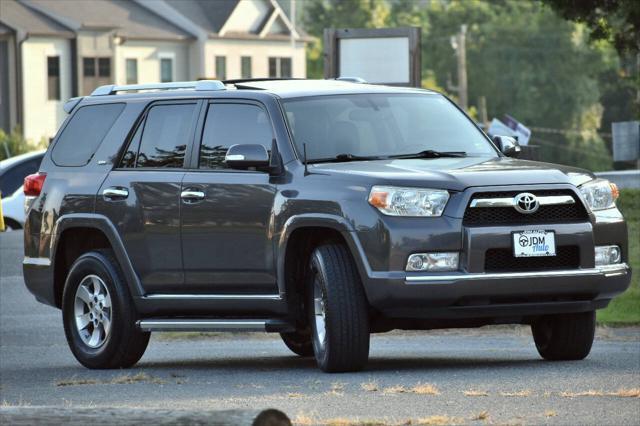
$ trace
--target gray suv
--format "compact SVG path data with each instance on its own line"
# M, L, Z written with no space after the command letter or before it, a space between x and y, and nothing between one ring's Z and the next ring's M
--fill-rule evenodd
M320 369L331 373L363 369L368 359L370 334L397 329L430 329L510 323L530 325L539 354L547 360L577 360L588 356L594 337L595 313L630 285L626 223L615 205L618 188L584 170L516 159L520 147L507 136L489 139L457 106L441 94L426 90L378 86L343 80L244 80L210 81L99 87L91 96L71 99L64 107L69 114L46 154L37 174L26 177L24 189L30 205L25 230L24 276L27 286L39 301L62 309L64 327L71 350L80 363L89 368L124 368L141 359L152 331L228 330L280 332L285 344L299 356L314 356Z

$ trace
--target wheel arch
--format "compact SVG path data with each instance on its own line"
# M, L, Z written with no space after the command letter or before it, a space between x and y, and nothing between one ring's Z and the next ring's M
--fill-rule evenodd
M56 223L51 245L54 284L54 297L56 306L61 307L62 293L69 269L74 261L82 254L92 250L108 248L112 250L118 262L131 293L132 297L141 296L143 292L139 279L133 268L120 237L115 227L105 216L94 214L68 214L60 217Z
M279 294L286 299L290 311L295 316L299 316L301 304L304 296L300 291L299 282L303 277L303 269L306 265L312 249L323 242L334 241L344 244L354 260L360 278L363 286L371 270L363 249L351 225L342 216L306 214L291 217L285 224L278 243L277 271Z

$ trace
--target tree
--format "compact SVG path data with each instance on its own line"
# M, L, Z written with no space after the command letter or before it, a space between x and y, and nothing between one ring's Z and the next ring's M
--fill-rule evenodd
M586 24L590 29L591 40L606 40L612 43L621 55L628 52L635 53L640 52L640 1L636 0L542 0L565 19Z

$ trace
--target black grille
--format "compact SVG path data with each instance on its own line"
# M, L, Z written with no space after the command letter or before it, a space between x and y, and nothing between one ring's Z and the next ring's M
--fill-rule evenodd
M514 257L512 249L508 248L490 249L485 252L485 272L504 272L527 271L577 269L580 265L580 254L578 246L559 246L556 250L556 256L538 257Z
M530 191L537 196L571 195L574 199L576 204L566 205L559 205L541 206L534 214L521 214L512 207L471 208L468 206L465 212L463 221L463 225L468 226L483 226L502 225L533 224L579 222L588 221L588 214L582 203L573 191L569 190L545 190L543 191ZM488 198L499 198L514 197L524 191L511 191L509 192L495 192L477 193L471 199Z

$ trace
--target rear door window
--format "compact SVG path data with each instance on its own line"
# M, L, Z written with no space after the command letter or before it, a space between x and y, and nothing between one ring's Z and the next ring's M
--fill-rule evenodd
M73 116L60 135L52 150L52 161L59 166L83 166L88 164L104 138L125 107L124 103L111 103L113 104L91 105L80 108Z
M190 104L163 104L152 106L148 111L145 119L135 131L129 146L120 163L121 168L183 168L188 144L191 138L190 131L192 129L196 104Z
M272 130L268 115L261 107L252 104L230 103L215 103L208 106L200 150L199 167L209 169L223 169L227 167L224 162L226 153L229 147L236 144L261 144L270 152L273 138Z

